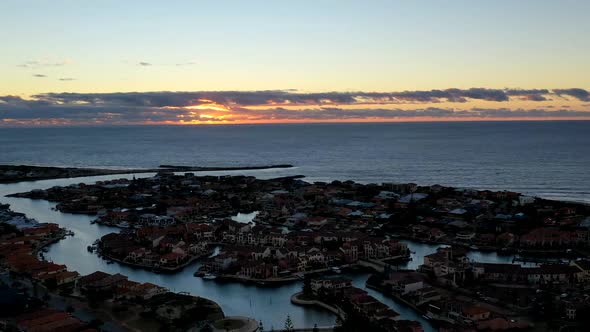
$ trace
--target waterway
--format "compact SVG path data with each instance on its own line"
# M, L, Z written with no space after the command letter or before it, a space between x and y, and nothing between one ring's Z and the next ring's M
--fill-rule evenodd
M115 263L111 264L86 250L87 246L105 234L120 231L116 228L92 223L93 216L62 213L54 209L56 204L47 201L5 197L9 194L78 183L93 183L97 181L134 176L130 174L124 176L118 175L25 182L10 184L0 184L0 203L9 203L14 211L23 213L42 222L53 222L72 231L76 234L50 246L45 254L45 258L56 263L65 264L70 271L77 271L83 275L89 274L98 270L109 273L121 273L138 282L150 282L167 288L176 292L186 292L211 299L219 303L227 315L248 316L261 321L266 328L281 328L289 314L296 327L329 326L335 324L335 315L319 309L296 306L290 303L291 295L301 290L302 284L298 282L271 288L237 283L223 283L205 280L192 276L201 263L195 262L176 274L160 274ZM420 321L426 331L434 331L431 325L412 310L373 290L365 289L372 295L399 313L403 319ZM423 262L423 256L435 252L439 246L412 242L407 242L412 253L412 260L400 268L416 269ZM502 256L492 253L474 251L469 253L471 259L484 262L512 263L512 256ZM270 170L198 173L199 175L240 174L252 175L261 178L269 178L277 176L277 172ZM357 273L347 276L352 278L356 287L364 288L369 273ZM241 222L248 222L255 214L239 214L235 219ZM154 174L135 174L136 177L148 177Z

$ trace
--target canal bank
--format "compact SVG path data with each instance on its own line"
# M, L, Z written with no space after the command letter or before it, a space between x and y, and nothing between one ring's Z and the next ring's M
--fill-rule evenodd
M293 304L304 306L316 306L329 311L336 315L343 321L345 320L347 316L345 312L340 307L330 305L321 301L313 299L309 300L303 298L303 292L299 292L292 295L291 300Z
M227 315L247 316L262 321L266 327L281 327L289 314L296 327L331 326L335 321L335 316L327 311L297 306L290 302L291 295L300 291L302 283L296 282L278 287L268 288L232 282L228 283L209 282L192 276L199 266L200 262L194 262L178 273L170 274L156 274L152 272L120 264L111 264L85 249L97 239L111 232L120 232L118 228L91 223L93 216L68 214L53 210L56 204L45 201L10 197L0 197L0 202L9 203L14 211L21 212L42 222L53 222L74 232L75 236L69 237L49 247L45 257L53 262L63 264L83 274L89 274L98 270L113 274L121 273L138 282L150 282L167 288L175 292L185 292L217 301ZM83 178L48 180L33 182L0 185L0 196L37 189L44 189L55 186L63 186L80 182L91 183L100 180L119 178L122 176L102 176ZM436 251L439 246L405 241L408 245L412 253L410 262L398 264L399 268L414 269L423 262L423 257ZM367 290L375 297L401 314L402 319L416 320L422 323L426 331L432 331L431 326L412 310L391 300L372 290ZM473 251L468 254L471 259L484 262L504 263L511 262L512 256L502 256L495 253ZM352 278L355 286L366 290L365 284L369 274L365 272L346 274ZM275 173L268 171L254 171L247 174L263 178L274 177ZM151 174L142 174L135 177L151 176ZM240 174L228 172L215 174ZM249 217L244 215L244 222Z
M335 321L335 316L329 312L312 308L306 308L294 305L290 301L291 295L301 290L302 282L297 282L270 288L238 283L221 283L206 281L194 277L193 273L199 268L200 262L193 262L177 273L169 274L158 274L142 269L116 263L110 264L93 253L88 252L87 247L106 234L121 231L117 228L91 223L95 216L66 214L53 210L56 204L42 200L34 200L10 197L3 197L9 194L33 190L80 183L92 183L97 181L127 177L131 178L133 174L126 176L104 176L83 178L47 180L32 182L0 184L0 202L10 204L13 211L22 213L41 222L51 222L71 230L75 234L47 247L47 252L43 254L47 260L66 265L71 269L84 275L99 271L113 274L121 273L138 282L150 282L176 292L183 292L210 299L218 303L228 316L247 316L263 322L265 327L282 327L288 314L297 328L309 328L315 326L332 326ZM265 170L247 173L255 176L268 178L275 177L274 171ZM135 177L148 177L154 174L136 174ZM232 174L232 172L224 172L220 174ZM206 174L218 174L217 171Z

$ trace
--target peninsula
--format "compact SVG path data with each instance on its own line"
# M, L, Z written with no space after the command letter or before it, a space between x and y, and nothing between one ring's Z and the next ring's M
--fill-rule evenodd
M0 165L0 183L11 183L25 181L32 181L49 179L82 177L121 174L146 173L156 173L161 171L180 172L229 171L252 170L256 170L280 168L290 168L294 166L286 164L276 164L278 165L258 166L239 166L217 167L188 166L170 165L161 165L156 168L140 168L118 169L90 168L62 167L35 166L29 165Z

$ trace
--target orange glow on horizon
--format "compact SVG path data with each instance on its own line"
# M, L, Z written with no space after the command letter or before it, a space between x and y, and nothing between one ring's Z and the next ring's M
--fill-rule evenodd
M177 121L147 121L140 123L123 123L120 125L176 125L180 126L193 125L238 125L261 124L303 124L326 123L407 123L432 122L470 122L493 121L505 122L520 121L590 121L590 116L586 117L548 117L544 118L524 117L505 118L499 117L477 118L478 117L469 118L447 117L448 118L421 117L397 119L390 119L370 118L366 119L318 120L310 120L306 119L296 120L235 120L220 119L220 117L209 118L207 115L186 120L181 118ZM93 123L78 123L64 119L58 120L35 120L21 121L14 119L0 119L0 126L5 125L12 127L47 126L91 126L104 124L104 121L97 121Z
M225 112L229 112L231 109L222 104L216 103L215 101L207 99L198 99L198 103L199 102L203 104L188 106L183 107L186 109L207 110L212 110Z
M303 124L326 123L379 123L432 122L470 122L493 121L509 122L514 121L590 121L590 116L586 117L549 117L545 118L523 117L505 118L499 117L477 118L476 117L470 118L448 117L444 118L426 117L421 117L398 119L387 119L379 118L357 119L321 120L309 120L305 119L299 120L244 120L232 121L228 120L216 121L209 121L190 120L155 122L146 122L145 125L236 125L259 124Z

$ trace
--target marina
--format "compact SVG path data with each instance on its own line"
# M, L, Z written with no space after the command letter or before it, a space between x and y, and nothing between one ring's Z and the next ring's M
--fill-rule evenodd
M193 276L201 264L197 261L192 263L178 273L170 274L156 274L152 272L116 263L111 260L104 260L88 250L98 238L113 231L118 232L115 228L91 223L93 216L63 213L52 209L56 204L41 200L33 200L20 198L4 197L3 202L9 203L14 211L24 213L33 218L54 223L73 231L74 235L48 247L45 258L58 263L62 263L81 273L86 274L99 270L109 273L121 273L129 276L130 280L153 283L177 292L186 292L211 299L220 304L225 312L230 315L244 315L264 321L265 326L280 326L288 314L297 326L328 326L333 325L335 318L331 313L313 308L306 308L294 305L289 300L292 294L301 290L301 282L295 282L269 288L262 284L248 284L220 282L211 274L204 278L197 278ZM84 182L90 183L99 180L118 177L92 177L80 179L62 179L0 185L0 194L4 196L12 193L41 188ZM424 256L435 252L439 245L406 241L411 252L411 260L399 268L415 269L421 264ZM401 318L420 321L428 332L429 322L412 310L372 290L366 289L375 297L382 301L401 314ZM480 262L501 263L512 263L513 255L500 255L494 252L470 251L469 258ZM370 276L367 272L344 273L340 275L351 277L356 287L365 288L366 279ZM240 219L246 222L255 215L240 215ZM261 176L254 172L250 175Z

